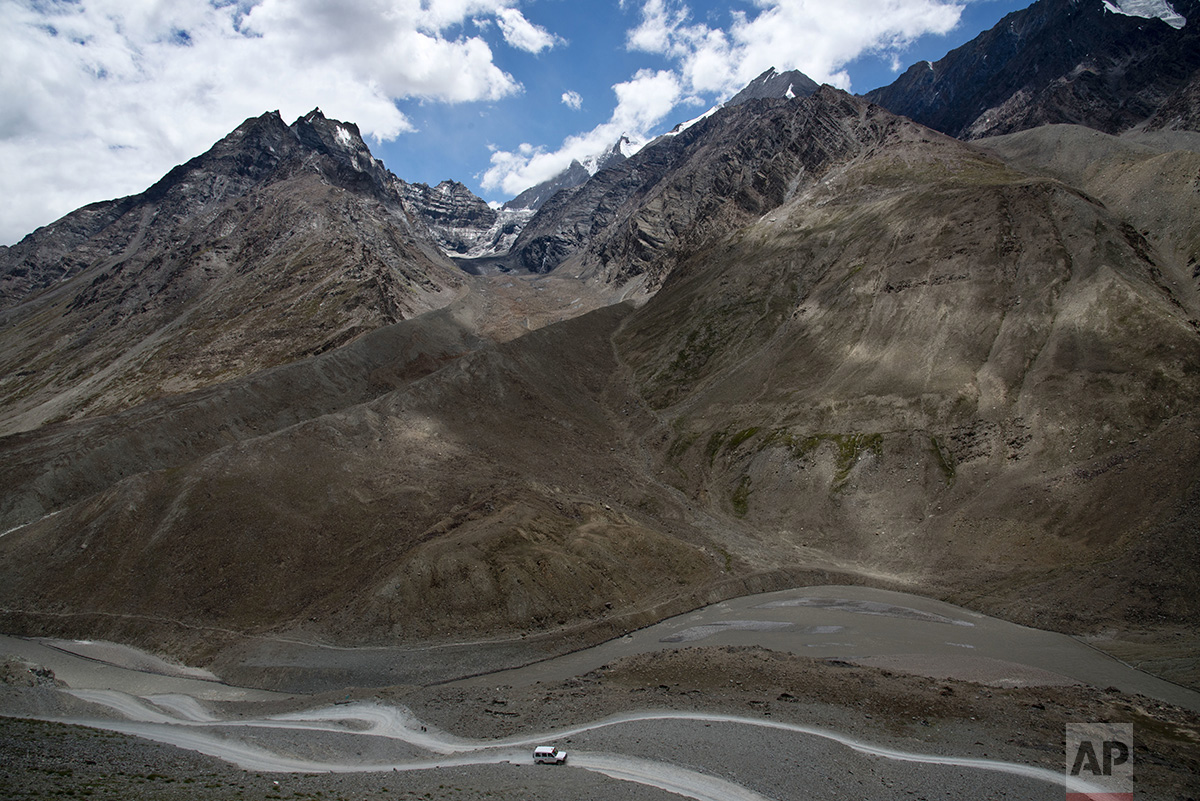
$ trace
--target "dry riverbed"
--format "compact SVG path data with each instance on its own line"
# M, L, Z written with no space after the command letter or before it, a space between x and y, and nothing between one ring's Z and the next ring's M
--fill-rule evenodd
M341 701L367 700L406 707L431 729L475 740L512 737L594 722L613 714L642 709L708 712L815 726L882 745L914 752L1007 760L1062 771L1064 724L1100 720L1133 722L1136 737L1135 770L1139 798L1188 799L1200 795L1200 716L1141 697L1081 686L997 688L958 679L934 679L825 659L811 659L753 647L696 647L628 657L576 678L527 686L395 687L344 694L210 705L222 717L276 714ZM189 799L294 798L327 799L665 799L679 796L585 770L513 764L450 767L401 773L279 774L246 771L210 757L122 735L74 726L0 718L0 798ZM964 776L863 758L829 742L797 744L797 735L748 726L684 721L608 727L565 737L557 745L582 752L634 754L727 777L767 798L947 798L969 790L977 797L1001 797L1013 788L980 771ZM9 669L1 708L14 715L78 714L82 703L53 687L50 677ZM310 755L341 746L327 743L329 735L296 735L292 743L274 739L272 746ZM1062 789L1043 786L1028 791L1061 798ZM358 753L364 761L386 760L389 754Z

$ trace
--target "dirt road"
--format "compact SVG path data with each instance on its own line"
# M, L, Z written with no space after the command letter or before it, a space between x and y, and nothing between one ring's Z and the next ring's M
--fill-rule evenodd
M525 667L440 686L444 702L473 693L494 693L484 710L459 700L453 734L398 703L381 698L338 702L235 687L128 648L95 643L41 642L0 637L0 651L52 668L70 687L0 695L0 713L62 722L131 735L222 760L250 772L293 775L441 775L470 769L483 794L491 777L510 777L513 766L530 772L537 785L572 795L585 785L580 772L700 801L826 798L996 797L1061 798L1064 777L1058 768L955 749L944 740L937 744L838 728L836 715L827 726L774 717L766 706L759 715L644 706L649 697L630 696L623 711L587 719L586 703L567 716L570 726L519 725L527 707L550 688L568 688L606 663L653 664L658 653L690 654L707 646L810 654L917 674L949 673L952 686L1025 688L1123 685L1128 691L1195 704L1185 690L1137 672L1071 638L1028 629L915 596L850 587L811 587L732 600L670 620L599 647ZM567 769L534 767L530 751L538 744L558 744L571 752ZM318 649L322 660L337 656L351 676L361 655L351 650ZM541 698L546 709L567 710L574 702L560 689ZM619 687L609 689L597 711L621 707ZM525 706L508 707L507 693L528 696ZM505 715L514 723L496 730ZM586 688L569 696L587 698Z

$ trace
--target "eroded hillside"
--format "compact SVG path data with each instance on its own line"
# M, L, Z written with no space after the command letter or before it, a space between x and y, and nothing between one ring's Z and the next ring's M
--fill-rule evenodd
M729 114L794 115L784 130L809 132L774 161L769 181L702 136L674 176L699 175L707 159L727 164L719 226L662 226L662 288L642 306L610 306L491 346L471 336L487 313L447 310L440 338L429 340L420 320L391 332L371 357L354 343L292 368L309 383L327 369L371 371L370 387L352 380L307 414L229 430L229 440L193 448L169 425L153 449L106 422L88 447L96 464L124 464L88 484L67 427L4 440L12 531L0 539L0 606L10 629L91 633L209 657L242 634L271 632L346 644L558 632L563 647L625 630L703 601L808 580L870 583L933 594L1025 622L1075 631L1185 631L1196 614L1196 402L1200 393L1200 347L1189 290L1172 281L1181 240L1057 177L935 133L828 88L808 100L740 106ZM634 198L622 220L652 220L669 184ZM229 384L211 408L237 409L252 385ZM193 418L202 430L218 427L221 413Z
M6 307L0 313L0 433L26 431L48 422L79 419L121 411L155 399L207 387L336 348L373 329L446 305L461 291L462 275L434 245L427 229L404 208L393 177L370 154L353 125L330 120L315 111L288 127L274 112L247 121L208 152L177 168L143 194L83 209L39 231L5 251L0 282Z

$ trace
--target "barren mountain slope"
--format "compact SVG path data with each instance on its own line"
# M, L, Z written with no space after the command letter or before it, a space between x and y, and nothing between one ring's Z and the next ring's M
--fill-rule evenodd
M462 276L433 245L423 225L410 220L386 170L371 157L353 125L331 121L314 112L289 127L274 112L246 122L207 153L178 168L142 195L74 213L7 250L0 268L14 304L0 314L0 433L32 429L49 420L73 419L125 409L154 398L208 386L338 346L371 329L444 305L457 294Z
M609 387L615 367L608 336L628 310L612 307L472 355L371 403L228 446L175 469L136 474L54 515L0 538L0 602L7 624L25 630L86 630L193 651L223 644L216 630L301 632L344 643L410 641L415 638L528 630L628 613L685 595L723 571L725 560L663 530L642 506L668 518L685 516L669 496L629 479L641 470L637 449L625 440L625 413L635 410L618 386Z
M1200 69L1197 69L1191 76L1187 83L1180 87L1176 92L1166 99L1155 114L1144 126L1150 130L1175 130L1200 131Z
M151 401L116 414L45 426L36 430L0 438L0 477L6 490L0 498L0 533L55 513L136 474L174 468L241 440L250 439L370 400L433 371L446 362L485 345L463 304L455 305L367 333L347 346L310 358L189 393Z
M664 136L621 164L602 172L574 193L559 193L546 204L521 233L509 258L512 264L538 273L558 269L569 275L597 276L603 281L619 285L637 281L649 292L657 288L679 260L782 203L800 188L818 180L830 166L879 144L885 126L898 124L892 115L880 116L879 110L828 86L807 97L790 100L755 100L723 109L679 133Z
M199 390L144 403L116 414L51 425L0 439L0 483L6 488L0 499L0 533L60 511L134 474L178 467L239 441L257 438L307 420L368 402L426 375L465 354L614 302L608 292L584 292L578 285L551 277L527 280L515 277L463 278L470 291L444 308L366 333L349 344L312 357Z
M1066 123L1083 125L1110 133L1120 133L1152 117L1184 87L1200 67L1200 4L1194 0L1172 0L1171 6L1188 21L1179 29L1162 20L1113 13L1102 0L1039 0L1027 8L1009 14L994 27L935 62L916 63L890 85L867 92L867 99L952 136L974 138L1010 133L1047 124Z
M1196 479L1200 450L1195 417L1200 383L1200 338L1183 307L1191 294L1165 278L1164 259L1141 234L1090 197L1060 183L1014 171L984 152L946 140L894 147L850 164L716 249L693 256L622 330L619 350L673 434L656 447L657 465L689 498L758 532L762 552L797 561L819 554L872 575L895 578L1032 623L1080 629L1110 621L1121 627L1190 625L1197 613Z
M805 170L783 178L798 187L783 206L683 260L642 308L610 307L468 355L369 401L126 478L0 539L0 608L10 629L117 637L198 654L221 648L230 632L273 632L342 643L388 642L589 627L599 637L723 594L822 577L916 589L1027 622L1078 630L1191 627L1196 617L1197 402L1200 398L1200 340L1152 242L1078 188L1009 167L992 155L838 94L846 114L808 147L828 154L845 143L846 128L871 132L870 144L823 157L819 182Z
M1079 126L1055 125L983 140L978 143L1025 169L1055 177L1096 197L1127 222L1155 248L1155 263L1164 273L1189 317L1200 321L1200 133L1159 131L1115 137Z

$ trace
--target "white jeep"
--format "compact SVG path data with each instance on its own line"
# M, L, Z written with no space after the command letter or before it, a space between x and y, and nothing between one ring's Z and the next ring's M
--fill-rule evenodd
M567 759L567 752L558 749L552 746L539 746L534 749L533 756L534 762L540 764L563 764Z

